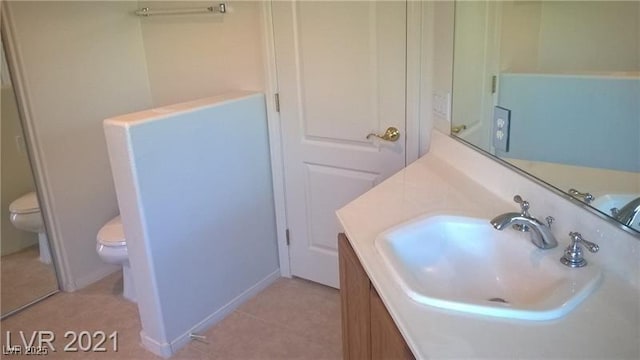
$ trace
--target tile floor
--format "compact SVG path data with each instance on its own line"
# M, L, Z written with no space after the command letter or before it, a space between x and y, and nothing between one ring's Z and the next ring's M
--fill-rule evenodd
M262 292L204 333L207 343L193 341L171 359L341 359L340 298L337 290L304 280L281 278ZM121 273L116 273L87 288L74 293L60 293L26 310L0 322L1 342L5 344L7 331L11 331L13 344L20 343L19 330L25 331L28 336L35 330L51 330L57 336L54 345L58 351L36 358L49 359L161 359L142 348L139 342L140 324L136 306L120 297L122 280ZM118 351L102 353L84 352L72 353L60 351L66 342L64 332L69 331L104 331L107 335L118 330ZM15 356L2 355L4 359L19 358Z
M38 245L34 245L23 250L15 253L0 257L0 272L1 276L0 283L0 313L4 314L16 309L25 304L37 299L56 290L58 287L53 266L49 264L45 264L39 261L39 250Z

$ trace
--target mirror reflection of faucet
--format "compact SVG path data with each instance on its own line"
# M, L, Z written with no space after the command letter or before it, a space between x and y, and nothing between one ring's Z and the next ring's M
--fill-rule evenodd
M640 230L640 196L631 201L621 208L619 209L615 207L611 209L611 213L614 218L626 225L633 228Z
M554 220L551 216L545 218L547 225L544 224L534 217L529 214L529 205L528 201L523 200L520 195L515 195L513 200L521 206L521 212L511 212L498 215L490 221L493 227L498 230L503 230L510 225L517 225L516 230L530 233L532 243L541 249L550 249L555 247L559 244L551 231L551 226Z
M568 190L568 193L575 198L576 198L588 204L590 204L595 198L591 193L587 192L581 192L576 189L572 188Z

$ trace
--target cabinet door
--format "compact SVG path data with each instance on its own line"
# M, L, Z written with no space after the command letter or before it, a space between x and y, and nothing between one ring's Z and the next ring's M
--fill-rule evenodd
M393 359L415 359L412 353L390 315L380 297L372 285L370 288L370 304L371 318L370 322L371 330L371 349L372 359L388 360Z
M338 239L341 302L342 320L343 359L350 360L371 359L370 322L370 282L355 253L344 234L339 234Z

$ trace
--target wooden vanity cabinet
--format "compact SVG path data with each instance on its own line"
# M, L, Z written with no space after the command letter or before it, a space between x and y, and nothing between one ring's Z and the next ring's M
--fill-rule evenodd
M374 359L415 359L413 355L363 268L359 261L346 236L341 233L338 237L342 326L343 358L347 360Z

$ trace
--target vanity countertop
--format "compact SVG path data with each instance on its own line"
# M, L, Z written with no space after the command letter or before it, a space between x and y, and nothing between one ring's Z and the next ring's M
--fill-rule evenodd
M453 140L436 135L440 139L431 144L432 151L338 211L338 217L350 242L371 280L408 344L417 358L621 358L640 359L640 295L636 274L626 278L617 270L603 266L603 279L598 288L572 312L560 319L548 321L523 321L468 314L438 309L415 302L405 294L387 269L373 243L378 234L394 226L421 216L444 214L461 215L489 219L498 214L517 210L517 205L500 198L470 177L476 175L460 172L458 162L452 160L451 152L433 150L437 146ZM633 243L626 250L617 239L613 250L632 254L620 261L638 261L637 244ZM560 245L550 251L556 252L559 260L569 238L555 231ZM633 242L638 240L613 228L626 241ZM523 234L521 246L532 246L527 235ZM585 256L594 263L599 254L589 254ZM590 213L588 221L601 221ZM532 213L539 214L535 206L532 201ZM600 243L602 249L607 249L607 244ZM472 154L477 161L485 161ZM468 148L456 151L473 151ZM495 163L486 166L502 166ZM637 271L634 264L631 271Z

